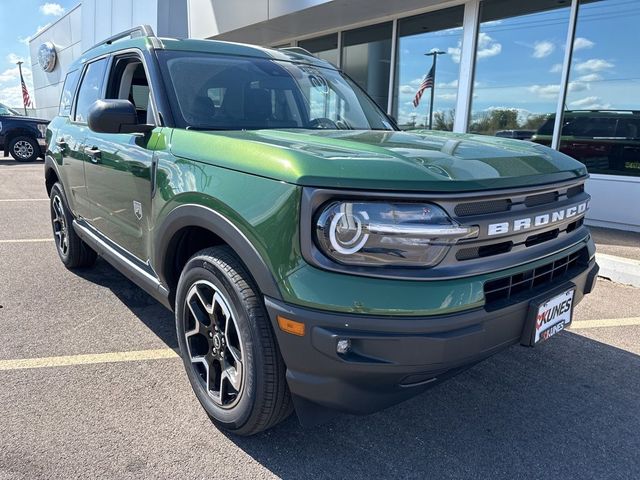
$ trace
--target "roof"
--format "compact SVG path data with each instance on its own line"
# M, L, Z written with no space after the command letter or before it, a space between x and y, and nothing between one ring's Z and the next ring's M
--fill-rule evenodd
M142 50L161 50L193 52L272 59L302 63L325 68L336 68L328 62L317 58L301 49L276 49L266 48L254 45L245 44L214 40L161 38L150 35L127 38L108 39L86 51L70 66L70 70L93 58L126 49L134 48Z

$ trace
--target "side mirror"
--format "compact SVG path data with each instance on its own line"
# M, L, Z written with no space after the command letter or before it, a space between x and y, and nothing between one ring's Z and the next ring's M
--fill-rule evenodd
M88 125L91 130L98 133L146 133L152 130L156 126L147 124L139 124L135 107L129 100L115 99L107 99L105 100L98 100L91 105L88 114Z

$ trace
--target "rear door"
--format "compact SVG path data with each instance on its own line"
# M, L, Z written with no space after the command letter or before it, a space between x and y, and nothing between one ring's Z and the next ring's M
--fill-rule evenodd
M97 133L89 130L84 141L86 154L89 158L85 170L86 182L91 209L90 224L111 241L145 264L148 258L148 240L153 178L154 146L158 137L159 127L148 134L115 134ZM139 124L157 124L150 93L149 78L142 56L134 51L112 57L109 67L104 98L129 100L135 105Z

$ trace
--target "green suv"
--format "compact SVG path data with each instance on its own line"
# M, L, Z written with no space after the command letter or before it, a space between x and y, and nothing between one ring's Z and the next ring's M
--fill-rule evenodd
M99 254L175 313L177 336L185 370L198 399L218 427L246 436L276 425L295 409L302 424L314 424L335 412L370 413L406 399L515 343L532 346L569 325L574 305L592 290L597 275L593 241L583 222L590 198L583 188L588 173L581 163L546 147L516 140L431 131L402 132L365 92L336 68L299 49L274 50L226 42L156 38L148 27L139 27L94 47L68 69L58 116L49 124L45 172L58 255L69 269L91 266Z

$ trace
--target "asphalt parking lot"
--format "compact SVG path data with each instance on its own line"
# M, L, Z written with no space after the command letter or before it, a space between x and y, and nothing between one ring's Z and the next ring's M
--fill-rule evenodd
M312 429L301 429L294 416L269 432L248 439L225 436L212 425L192 394L176 352L177 343L171 314L100 259L95 269L73 274L65 269L57 257L50 229L42 163L22 165L0 157L0 433L0 479L67 478L426 478L640 478L640 290L601 280L593 294L577 307L573 327L534 349L515 346L422 395L390 409L367 417L344 417Z

